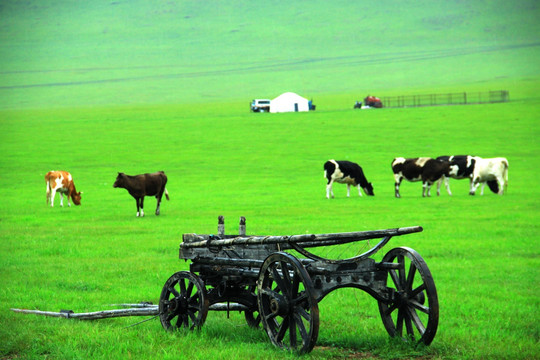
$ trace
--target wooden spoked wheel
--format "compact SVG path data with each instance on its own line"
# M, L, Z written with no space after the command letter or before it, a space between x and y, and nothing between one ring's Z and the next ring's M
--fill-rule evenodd
M284 349L306 353L312 350L317 340L319 327L319 311L317 301L314 294L311 278L302 264L292 255L280 252L269 256L262 265L258 281L258 306L263 325L272 343L276 346Z
M162 290L159 302L159 315L162 326L167 330L186 329L192 330L201 327L206 319L209 306L206 290L203 283L197 275L187 271L182 271L174 274L167 280Z
M439 307L436 289L432 276L424 260L415 250L405 247L400 247L390 250L384 257L382 262L395 264L394 268L388 269L387 286L393 293L389 301L378 301L379 308L383 323L388 333L392 336L399 336L405 339L421 342L428 346L432 341L437 331L439 314Z

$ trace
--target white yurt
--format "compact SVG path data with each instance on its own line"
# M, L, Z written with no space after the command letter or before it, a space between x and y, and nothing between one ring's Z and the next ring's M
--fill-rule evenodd
M289 112L308 111L310 110L309 101L306 99L296 94L291 92L287 92L277 97L271 101L270 106L270 113Z

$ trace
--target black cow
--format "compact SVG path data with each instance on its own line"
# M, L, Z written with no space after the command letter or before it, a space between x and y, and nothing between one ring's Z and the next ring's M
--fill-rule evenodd
M445 186L449 195L452 195L449 184L449 177L457 179L470 179L470 186L472 189L472 182L476 159L474 156L464 155L459 155L455 156L438 156L436 160L449 161L451 165L457 165L457 172L450 172L448 177L445 177L444 180ZM442 178L438 180L437 188L437 192L440 193L440 185L443 180Z
M402 157L397 157L392 162L392 168L395 180L395 196L399 198L400 197L399 188L402 180L404 179L413 182L422 180L423 186L422 197L430 196L430 189L432 184L443 177L448 176L450 172L457 172L457 165L451 165L450 162L438 160L427 157L414 158L406 159Z
M115 188L124 188L135 198L137 206L137 216L144 216L143 205L145 196L155 196L157 200L157 206L155 214L160 215L160 205L163 194L165 194L167 200L169 200L169 195L165 187L167 181L167 177L163 171L150 174L149 173L133 176L127 175L123 173L119 173L113 186Z
M341 161L329 160L324 165L324 173L327 180L326 193L326 197L330 199L330 193L333 199L334 197L332 186L333 182L335 182L347 184L347 197L350 197L350 186L353 185L358 187L359 196L362 196L361 188L365 191L367 195L374 196L372 184L367 181L362 169L358 164L348 161Z

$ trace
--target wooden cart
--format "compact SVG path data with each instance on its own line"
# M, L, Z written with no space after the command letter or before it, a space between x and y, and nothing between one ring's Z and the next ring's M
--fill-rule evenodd
M311 351L317 340L319 328L319 313L318 304L328 293L340 288L351 287L363 290L377 300L383 324L390 336L397 336L429 345L434 338L438 325L439 307L436 289L431 273L421 256L413 248L399 247L390 250L379 263L370 257L378 251L393 237L423 231L420 226L370 231L340 233L284 236L245 236L245 217L240 219L240 230L238 235L225 235L224 220L221 215L218 220L218 231L217 235L184 234L180 249L180 259L191 260L190 271L181 271L174 274L166 281L161 293L159 303L159 316L164 329L195 329L203 326L209 310L222 311L243 311L248 324L253 327L263 326L274 346L303 353ZM363 254L347 259L333 260L320 257L307 250L316 247L338 245L370 239L381 239L378 243ZM304 257L298 258L290 254L288 250L295 250Z

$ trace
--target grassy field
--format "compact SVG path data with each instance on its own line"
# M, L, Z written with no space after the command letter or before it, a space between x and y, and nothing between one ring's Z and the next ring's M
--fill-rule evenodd
M320 303L321 323L317 347L304 358L540 359L538 267L539 193L538 188L540 87L538 6L533 2L487 2L473 4L420 2L400 11L384 0L374 11L341 1L283 4L279 7L238 1L226 6L163 2L151 6L145 2L65 2L30 1L23 4L9 2L1 3L0 110L0 239L0 358L104 359L115 358L296 358L273 347L264 332L249 329L242 314L210 313L202 331L183 335L165 332L157 319L131 328L139 317L88 322L14 314L9 308L87 311L107 309L108 304L147 301L157 303L164 281L176 271L188 269L189 264L177 258L182 233L216 233L218 215L225 215L227 232L235 232L239 216L246 216L249 234L289 234L355 231L421 225L425 231L393 239L374 257L378 260L394 246L411 246L423 256L433 274L438 292L441 312L438 333L430 347L415 347L388 337L378 313L376 300L358 290L346 289L332 293ZM451 181L453 196L422 198L420 183L403 183L400 200L395 198L390 163L394 157L434 156L469 153L484 157L506 156L510 164L508 193L469 197L467 181ZM380 96L432 92L483 91L509 89L511 102L499 104L354 111L352 104L370 93ZM166 171L171 201L163 201L160 217L153 215L155 200L147 198L145 218L136 218L135 202L124 189L112 189L117 172L134 173ZM344 185L334 186L334 200L326 200L322 165L329 158L359 162L374 187L375 197L347 197ZM45 173L56 168L72 172L78 190L83 192L82 207L52 208L45 206ZM313 98L318 111L292 114L249 114L247 103L254 97L275 97L286 90ZM366 251L368 244L358 244L349 251Z

